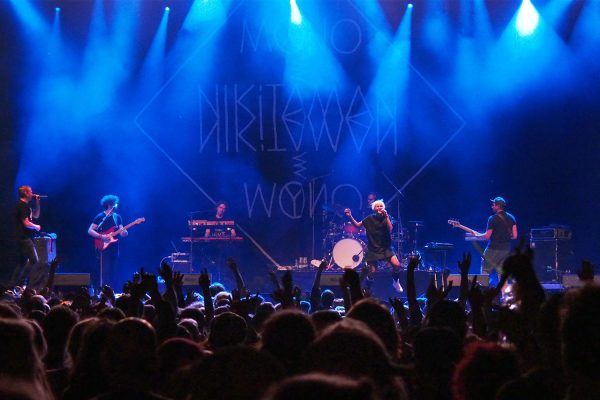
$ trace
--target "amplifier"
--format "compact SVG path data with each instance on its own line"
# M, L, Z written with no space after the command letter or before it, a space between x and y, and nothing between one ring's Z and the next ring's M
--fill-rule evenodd
M481 284L483 286L489 286L489 274L469 274L468 277L469 285L470 285L472 281L474 276L477 276L477 283ZM456 288L460 287L461 281L461 275L459 274L450 274L448 278L448 284L453 281L453 287Z
M530 235L531 241L543 241L566 240L571 240L572 236L572 232L570 228L565 226L555 227L531 228Z
M178 253L172 253L170 257L171 259L171 264L174 271L185 273L183 272L191 272L192 270L191 260L190 253L176 252Z

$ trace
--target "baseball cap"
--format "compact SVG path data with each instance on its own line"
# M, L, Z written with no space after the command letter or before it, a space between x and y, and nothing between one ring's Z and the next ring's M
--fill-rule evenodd
M489 200L492 202L496 205L501 205L505 207L506 206L506 202L504 198L503 198L499 196Z

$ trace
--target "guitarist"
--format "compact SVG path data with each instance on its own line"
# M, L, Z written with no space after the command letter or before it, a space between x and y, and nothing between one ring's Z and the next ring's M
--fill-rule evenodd
M489 274L493 271L498 275L498 279L502 272L502 265L504 261L510 254L511 249L510 242L512 239L516 239L518 234L517 229L516 220L514 216L506 211L506 202L504 198L500 197L496 197L490 200L492 203L493 216L489 216L485 233L481 233L474 231L472 232L474 236L489 240L488 244L483 254L482 263L482 273ZM494 283L495 279L490 275L490 286Z
M109 243L112 241L109 233L123 229L122 217L116 211L118 207L119 197L114 195L105 195L100 202L104 210L95 216L88 230L88 234L94 238L99 240L103 243ZM96 248L97 272L95 275L99 278L93 280L100 288L104 285L114 285L114 279L117 272L117 268L119 252L118 242L112 243L102 251ZM122 230L118 235L124 237L128 235L127 230Z

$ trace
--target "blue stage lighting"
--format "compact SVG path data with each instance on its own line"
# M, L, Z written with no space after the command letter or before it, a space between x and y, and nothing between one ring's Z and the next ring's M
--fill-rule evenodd
M165 12L169 12L170 11L170 7L166 6L168 7L165 7Z
M407 7L408 9L412 9L413 8L413 4L411 3L409 3Z
M60 11L60 7L56 7L55 10L56 13L59 13Z
M523 37L533 34L537 27L539 22L539 14L535 8L532 4L530 0L523 0L518 12L516 24L518 34Z
M290 0L290 4L291 12L290 19L293 24L297 25L301 25L302 21L302 16L298 7L296 0Z

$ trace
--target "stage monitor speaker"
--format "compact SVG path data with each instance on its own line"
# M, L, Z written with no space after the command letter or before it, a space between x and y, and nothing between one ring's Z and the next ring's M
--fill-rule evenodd
M74 286L78 287L83 286L88 286L90 283L90 273L55 273L54 284L56 286Z
M188 274L183 274L183 281L182 279L183 286L199 286L198 282L200 274L196 273L197 274L190 273L186 273ZM209 273L209 278L212 283L212 274Z
M40 263L49 263L53 261L56 257L56 234L49 234L53 236L46 236L38 237L34 238L34 243L38 257Z
M322 273L320 281L320 285L323 286L330 286L339 287L340 283L340 279L342 278L343 274L344 273Z
M90 275L89 273L56 273L54 280L54 289L56 292L60 292L64 294L69 293L78 293L82 286L83 287L89 286L91 284Z
M474 276L477 276L477 283L481 284L483 286L489 286L489 274L469 274L468 277L468 281L470 286ZM461 275L459 274L450 274L448 278L448 284L453 281L453 288L455 288L460 287L461 283Z
M570 240L552 239L554 240L532 240L531 245L534 250L534 268L539 280L543 282L559 282L561 274L571 271L575 268L575 260L572 241Z
M544 291L547 295L558 294L564 292L565 290L566 289L562 283L542 283L541 285Z
M576 274L566 274L562 276L562 284L566 289L573 288L578 288L583 286L583 283ZM594 283L596 284L600 284L600 275L595 275L594 278Z

